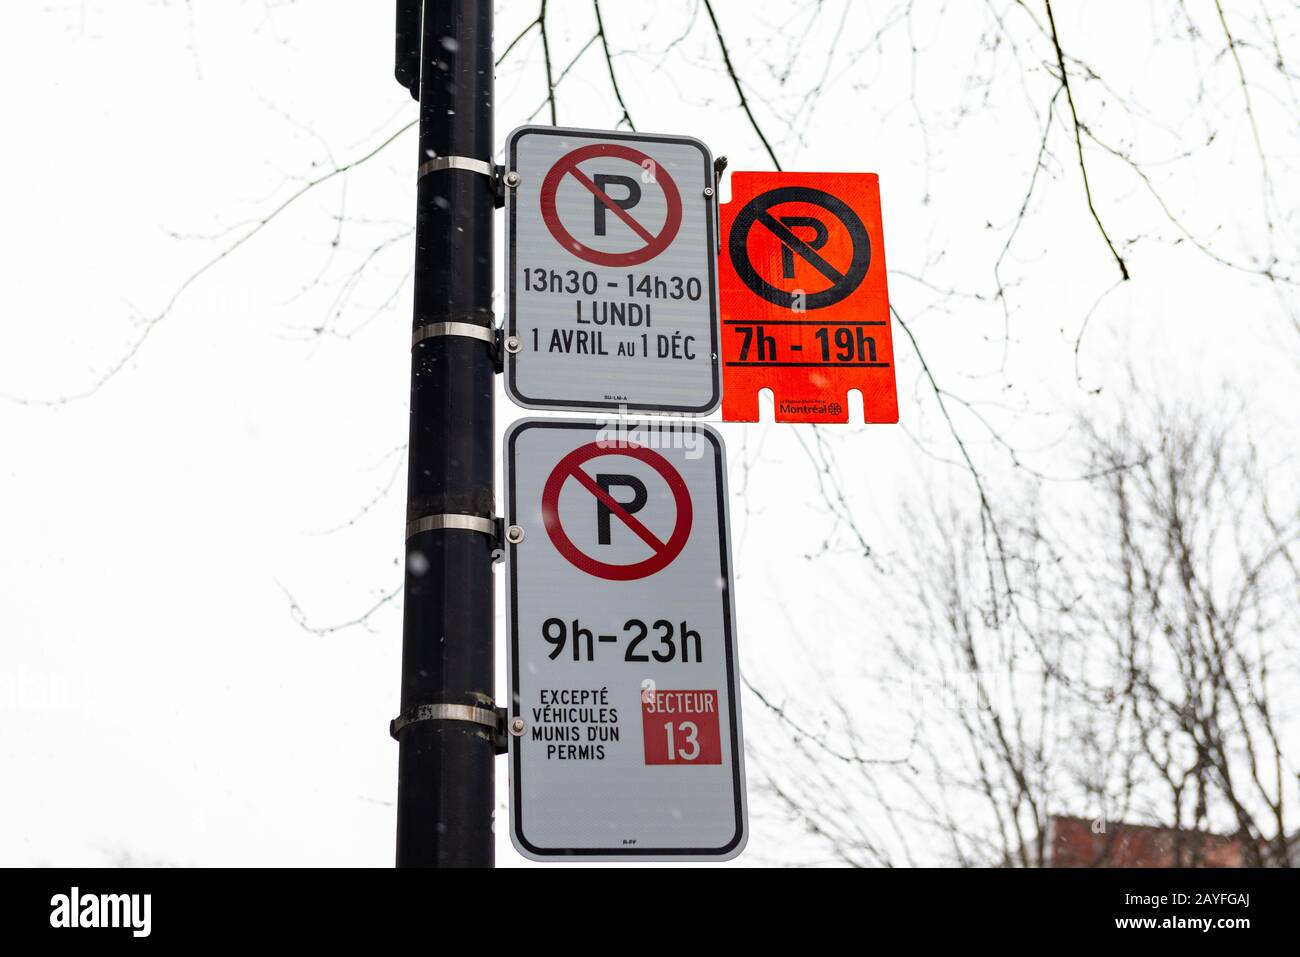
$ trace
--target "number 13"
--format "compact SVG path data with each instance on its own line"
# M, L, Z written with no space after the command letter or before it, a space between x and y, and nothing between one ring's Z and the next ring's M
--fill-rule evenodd
M700 755L700 748L697 737L698 733L698 726L692 722L682 722L676 727L684 734L686 747L678 750L675 739L674 726L670 721L664 724L667 736L667 756L669 761L679 760L692 761Z

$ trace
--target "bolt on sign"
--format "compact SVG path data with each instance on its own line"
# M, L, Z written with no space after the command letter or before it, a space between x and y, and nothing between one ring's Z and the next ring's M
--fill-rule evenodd
M875 174L736 172L731 179L732 200L721 209L721 233L724 239L719 272L724 380L723 419L748 423L759 420L759 391L772 390L777 422L847 423L849 390L861 390L866 422L893 423L898 419L878 179Z
M709 148L693 138L524 126L512 132L507 140L506 388L514 402L528 409L627 409L702 414L715 410L721 398L718 343L714 174Z
M660 860L727 859L739 854L747 837L747 822L724 447L716 431L697 423L523 419L509 428L505 440L510 766L511 836L519 852L532 859Z

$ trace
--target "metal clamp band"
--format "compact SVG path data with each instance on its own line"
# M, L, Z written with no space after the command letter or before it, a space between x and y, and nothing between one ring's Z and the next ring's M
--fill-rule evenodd
M417 722L433 720L446 720L466 722L482 725L497 731L501 725L499 713L493 708L461 704L426 704L419 705L404 713L390 722L390 734L395 740L404 727Z
M473 531L484 534L495 540L497 533L497 524L493 519L475 515L461 514L437 514L423 517L407 524L406 535L408 539L419 533L443 529L455 529Z
M495 346L496 335L493 327L471 323L454 321L448 321L423 324L414 330L411 344L414 346L425 339L440 336L462 336L481 340Z
M434 171L448 169L462 169L478 173L493 178L495 170L492 164L487 161L461 156L436 156L424 162L418 167L417 180Z

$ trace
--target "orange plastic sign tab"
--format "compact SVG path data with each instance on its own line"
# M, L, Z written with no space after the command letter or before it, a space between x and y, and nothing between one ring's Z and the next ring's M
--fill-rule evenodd
M723 420L753 423L759 419L759 391L767 387L773 391L777 422L847 423L849 390L861 390L866 422L894 423L898 418L878 178L875 174L736 172L731 177L732 202L721 207L720 297L722 318Z

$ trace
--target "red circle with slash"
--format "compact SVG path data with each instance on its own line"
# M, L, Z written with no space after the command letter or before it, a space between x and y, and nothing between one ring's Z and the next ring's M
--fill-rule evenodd
M595 441L567 454L553 469L543 489L542 502L543 522L551 541L564 558L585 573L608 580L628 581L647 577L664 569L681 553L690 534L693 516L690 494L683 478L667 459L652 450L629 443L621 443L615 447ZM592 558L574 544L563 527L559 514L559 496L564 485L569 478L574 479L651 548L654 553L650 558L631 564L612 564ZM607 455L627 456L639 460L654 469L670 487L676 507L676 520L668 541L662 541L594 481L580 466L595 458Z
M682 204L679 190L670 175L648 155L631 147L615 143L595 143L572 151L563 156L547 173L540 191L540 206L543 219L554 238L565 248L584 260L600 265L617 267L639 265L663 253L676 237L682 221ZM613 157L632 162L642 169L647 161L655 169L654 180L663 191L667 205L665 222L657 235L651 233L628 212L614 202L578 167L578 163L595 157ZM593 248L574 238L561 221L556 205L557 191L565 175L572 176L643 240L645 246L628 252L611 252Z

